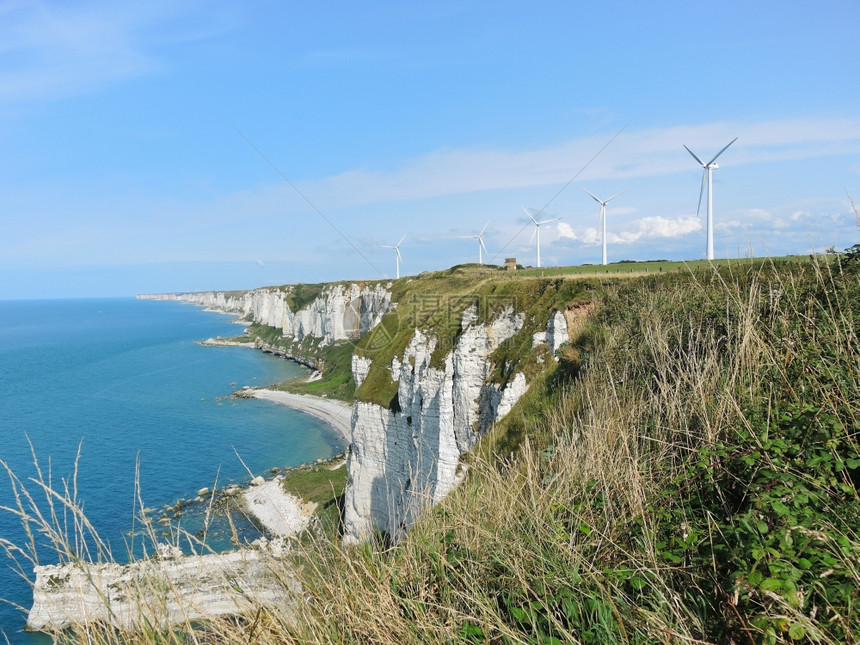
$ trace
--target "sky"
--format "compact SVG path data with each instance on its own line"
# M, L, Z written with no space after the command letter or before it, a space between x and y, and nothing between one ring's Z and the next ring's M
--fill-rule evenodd
M525 208L542 220L561 218L540 228L543 266L601 262L600 207L582 188L604 199L626 189L607 206L608 260L699 259L705 255L705 206L697 213L703 171L683 145L706 161L737 136L713 172L715 248L717 258L801 254L846 248L860 241L860 227L849 198L860 199L860 2L555 2L460 1L307 3L259 0L247 2L149 0L145 3L0 0L0 299L132 296L139 293L241 289L288 283L394 277L394 245L403 235L401 275L410 275L478 260L477 234L487 222L485 261L501 264L507 256L534 266L536 250Z

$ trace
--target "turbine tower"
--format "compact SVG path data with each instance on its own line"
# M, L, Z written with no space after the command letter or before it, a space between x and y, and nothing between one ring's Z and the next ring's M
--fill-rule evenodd
M399 279L400 278L399 269L400 262L402 261L402 257L400 252L399 247L405 238L408 233L407 232L400 240L397 244L393 246L389 245L383 245L382 248L387 248L394 249L396 256L396 278Z
M534 240L536 236L537 260L537 268L541 268L540 249L540 226L555 221L557 221L561 218L555 218L546 220L539 222L534 218L528 209L523 206L524 211L535 225L535 230L532 236L532 240Z
M718 157L730 146L738 139L736 137L716 154L707 164L705 163L685 145L683 146L703 168L703 173L697 210L697 215L699 214L702 198L706 182L707 184L708 199L707 212L707 240L706 257L709 261L714 259L713 244L713 212L712 208L713 204L712 185L712 170L720 167L715 162Z
M607 204L616 197L627 191L628 189L619 192L606 200L601 200L585 188L581 189L601 205L601 207L598 224L602 219L602 264L607 266L607 242L606 221L605 212Z
M486 229L489 224L490 220L488 220L484 227L481 230L479 234L470 236L462 236L466 239L477 239L479 244L479 264L483 264L482 257L482 250L489 254L483 241L483 235Z

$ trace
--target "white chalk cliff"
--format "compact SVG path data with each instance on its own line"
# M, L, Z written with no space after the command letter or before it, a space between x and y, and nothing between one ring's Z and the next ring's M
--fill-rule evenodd
M437 340L416 330L403 355L394 359L390 367L393 379L398 382L397 405L392 410L373 403L357 401L353 406L352 439L348 459L348 482L345 494L344 540L349 543L367 540L376 530L396 539L416 521L423 509L441 500L458 482L461 455L473 448L481 435L507 412L527 388L525 377L518 373L504 389L488 382L492 368L488 355L523 328L524 316L508 309L490 324L478 324L475 307L463 312L460 335L454 348L447 355L441 368L430 366ZM362 382L369 366L359 358L353 361L356 382Z
M281 330L284 337L299 341L309 336L320 339L323 344L329 345L339 340L356 340L378 324L384 315L393 308L390 290L382 284L363 285L355 282L348 284L335 284L324 286L317 297L297 312L293 312L287 303L293 287L267 287L244 292L205 292L168 295L138 296L144 299L174 299L202 306L212 310L235 314L243 318L250 316L253 322L274 327Z
M197 620L252 611L260 607L287 607L289 616L301 595L300 585L293 576L280 578L272 574L272 562L284 556L280 543L273 548L245 549L203 556L182 556L180 550L161 543L157 557L124 565L112 563L90 564L83 562L36 567L36 580L33 591L34 602L27 619L27 629L49 631L98 621L117 627L129 629L165 629Z

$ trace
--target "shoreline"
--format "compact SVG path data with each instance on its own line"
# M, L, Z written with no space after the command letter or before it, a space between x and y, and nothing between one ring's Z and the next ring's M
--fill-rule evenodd
M256 478L242 494L246 510L255 517L271 536L282 538L301 533L308 527L311 516L316 509L316 504L308 502L285 491L282 486L283 476L277 476L270 480L261 481L261 477ZM348 446L351 442L351 420L352 406L346 402L307 395L297 394L265 388L245 388L237 392L237 396L244 398L254 398L271 402L314 416L331 426L344 440Z
M253 340L244 341L236 340L230 340L218 337L220 338L211 338L204 340L196 341L199 345L204 346L235 347L255 348L255 344Z
M284 538L301 533L308 527L311 516L316 509L316 504L310 503L285 491L281 485L283 477L277 476L270 480L256 476L242 491L241 495L246 509L264 528L274 538ZM353 406L347 402L304 394L298 394L262 387L246 387L234 392L234 396L242 398L254 398L271 402L312 416L331 426L349 447L352 440L351 418ZM236 346L257 349L256 341L243 342L218 338L211 338L198 343L205 346ZM206 311L218 311L206 308ZM243 322L237 319L236 323Z
M333 427L349 446L352 441L351 418L352 414L352 405L343 401L304 394L298 394L265 388L246 388L238 391L235 395L246 398L255 398L268 401L291 408L318 418Z

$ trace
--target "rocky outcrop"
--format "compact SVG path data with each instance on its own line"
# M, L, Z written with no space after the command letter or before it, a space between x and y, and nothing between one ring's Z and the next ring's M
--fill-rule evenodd
M307 337L319 338L323 344L329 345L340 340L357 340L371 329L394 307L388 286L378 283L367 285L355 282L348 284L333 284L324 286L317 297L297 311L292 311L289 303L295 287L267 287L244 292L203 292L195 293L137 296L142 299L178 300L199 305L211 310L235 314L242 318L250 318L253 322L280 329L285 338L300 342Z
M414 523L424 509L441 500L459 481L461 456L474 447L479 437L506 413L527 388L523 374L516 375L505 388L488 382L492 367L488 357L502 343L516 334L523 327L524 317L509 308L489 324L478 323L475 307L463 312L459 338L440 366L433 366L430 362L438 340L416 330L402 356L395 358L390 366L393 379L398 382L397 404L390 409L373 403L356 402L353 409L352 438L348 460L348 483L345 495L344 540L353 543L365 540L376 531L382 531L395 540ZM353 365L357 382L366 376L366 365L356 361Z
M351 360L351 368L356 387L359 388L367 376L372 363L371 359L358 356L354 354Z
M533 334L533 347L536 347L540 344L548 344L551 354L555 354L564 343L569 341L569 333L567 319L564 313L555 310L550 316L545 331L539 332Z
M296 578L274 574L273 560L284 556L283 548L274 542L261 549L244 549L216 555L185 556L175 547L160 544L157 557L124 565L112 563L98 564L74 563L36 567L36 580L33 591L34 602L27 619L28 630L51 631L77 625L99 622L125 629L165 629L203 619L257 610L258 607L291 607L300 596L301 588Z

